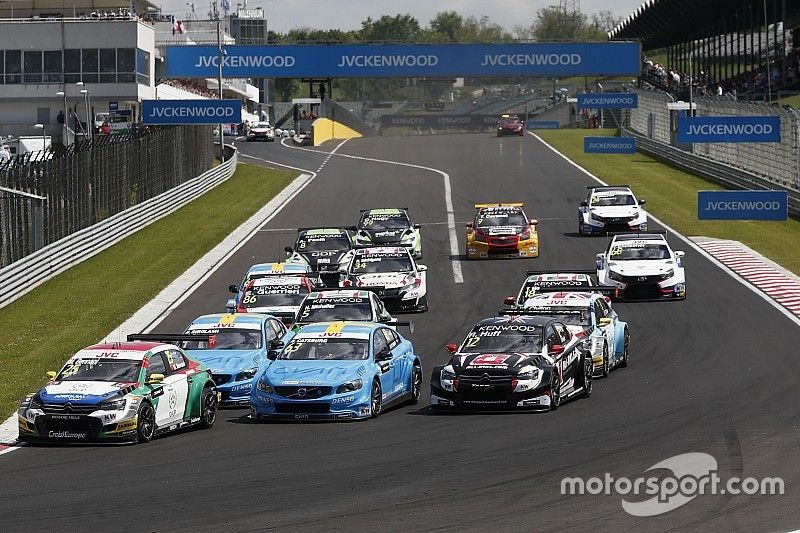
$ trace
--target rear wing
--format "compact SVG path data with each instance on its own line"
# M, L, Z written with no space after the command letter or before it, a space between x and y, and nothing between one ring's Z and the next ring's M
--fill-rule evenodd
M574 274L579 274L596 275L596 270L569 269L556 269L552 270L527 270L525 275L529 276L543 274L561 274L565 275Z
M536 306L517 309L501 309L497 312L502 316L517 315L529 315L536 316L543 315L560 314L581 315L588 312L588 310L566 309L561 309L556 306Z
M156 333L152 333L148 334L131 334L127 335L128 342L137 341L164 342L175 343L189 341L197 341L199 340L208 342L211 335L207 334L194 334Z
M606 190L622 188L629 188L630 190L630 186L626 184L620 184L622 185L618 185L596 186L586 186L587 191L588 190Z
M353 247L354 250L357 250L371 248L399 247L409 248L407 247L413 247L414 243L402 243L380 244L371 243L365 244L360 244L356 243Z
M632 237L632 239L658 235L664 236L668 235L666 230L650 230L645 232L609 232L606 234L610 237L617 236L628 236Z
M399 207L397 208L392 208L404 211L408 211L410 209L407 207ZM376 210L374 209L362 209L361 208L360 213L363 213L369 211Z
M477 209L495 207L524 207L524 203L476 203L473 208Z
M618 293L619 289L615 287L603 286L579 286L557 285L542 287L535 287L537 292L545 293L562 292L585 293L591 293L610 294L614 295Z
M353 225L354 226L343 226L321 227L304 227L296 229L298 232L314 230L319 230L336 229L344 231L357 231L357 227Z
M401 327L405 327L409 328L410 333L414 333L415 329L414 322L408 321L399 321L393 320L388 322L384 322L385 325L390 326Z

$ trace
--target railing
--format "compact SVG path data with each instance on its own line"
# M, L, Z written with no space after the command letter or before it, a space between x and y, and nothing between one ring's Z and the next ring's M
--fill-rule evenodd
M180 185L66 237L47 246L0 270L0 307L7 305L67 269L97 254L123 239L180 208L233 175L238 161L238 154L231 146L225 162Z

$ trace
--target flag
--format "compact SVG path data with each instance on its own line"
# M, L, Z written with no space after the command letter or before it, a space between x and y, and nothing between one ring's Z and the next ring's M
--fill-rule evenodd
M177 33L181 34L185 33L185 30L184 25L182 20L178 20L173 15L172 18L173 23L172 32L173 36Z

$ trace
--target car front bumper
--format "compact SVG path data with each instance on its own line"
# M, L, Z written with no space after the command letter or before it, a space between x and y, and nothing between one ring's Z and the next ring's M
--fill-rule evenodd
M514 244L506 246L474 241L468 242L467 249L467 259L474 259L505 258L534 258L539 256L539 247L538 238L521 240Z

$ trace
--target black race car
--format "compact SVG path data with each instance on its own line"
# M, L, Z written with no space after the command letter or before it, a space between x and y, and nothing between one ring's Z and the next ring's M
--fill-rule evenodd
M300 228L294 245L285 247L288 257L285 263L309 265L312 270L319 272L322 283L329 287L338 287L340 282L340 271L346 270L352 256L354 245L352 235L356 230L355 226L347 227L311 228Z
M522 311L502 311L500 316L485 319L476 324L460 346L449 344L445 347L453 356L447 365L434 368L431 380L430 408L434 410L460 409L465 410L556 410L563 401L577 396L590 397L592 390L592 359L583 337L570 333L564 323L552 317L538 316Z
M524 122L516 115L503 114L499 117L497 128L497 137L508 135L524 136Z

